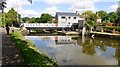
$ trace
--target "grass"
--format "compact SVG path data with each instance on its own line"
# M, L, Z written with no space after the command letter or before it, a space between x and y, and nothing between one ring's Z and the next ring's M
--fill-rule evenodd
M32 67L34 64L35 66L33 67L46 67L47 66L58 67L58 65L54 60L49 58L44 54L37 49L37 47L35 47L34 43L33 43L30 41L24 38L19 31L15 31L15 32L10 35L12 36L10 36L12 40L17 46L20 50L22 54L25 61L25 63L26 63Z

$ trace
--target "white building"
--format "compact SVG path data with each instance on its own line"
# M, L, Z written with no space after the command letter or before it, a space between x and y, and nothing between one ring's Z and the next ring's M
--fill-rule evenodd
M102 19L101 18L97 18L97 23L101 23L102 21Z
M79 15L78 12L74 13L62 12L57 12L56 14L56 18L55 16L57 22L60 23L66 23L64 24L68 23L66 24L79 23L79 21L82 25L84 23L80 21L83 21L85 19Z

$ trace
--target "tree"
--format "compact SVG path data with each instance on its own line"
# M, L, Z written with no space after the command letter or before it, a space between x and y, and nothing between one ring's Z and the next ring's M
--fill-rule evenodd
M106 21L104 20L107 14L107 13L108 12L104 11L100 10L102 11L98 11L98 16L103 20L101 21Z
M2 24L3 28L6 24L6 23L10 26L12 26L12 21L11 23L12 19L11 18L7 18L4 16L8 13L3 13L4 17L2 17L3 21L2 19Z
M120 0L119 2L118 5L119 3L117 10L118 20L117 21L120 25Z
M35 23L35 17L33 17L29 19L29 23Z
M41 19L39 18L35 18L35 22L38 23L42 22L41 21Z
M82 13L82 16L86 18L87 18L93 15L94 13L92 11L88 10L86 12Z
M17 13L14 8L11 8L6 15L6 18L11 18L13 22L14 21L17 22Z
M92 12L92 11L89 10L83 13L82 14L83 17L85 17L85 24L90 28L95 26L97 21L97 17L98 19L97 15Z
M14 8L12 8L5 14L5 18L10 19L12 19L8 22L6 23L13 23L13 26L18 27L19 27L19 23L21 19L21 15L16 12Z
M52 21L52 16L48 14L42 14L40 18L40 22L43 23L53 22Z
M110 22L114 22L118 20L118 16L117 13L113 12L108 13L105 17L105 20L109 20Z
M22 20L24 22L29 21L31 19L28 17L23 17Z

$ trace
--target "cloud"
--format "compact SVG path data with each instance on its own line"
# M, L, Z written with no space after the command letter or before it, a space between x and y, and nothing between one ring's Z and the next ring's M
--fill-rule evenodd
M64 3L67 1L65 0L44 0L44 2L48 4L53 5Z
M42 10L43 11L37 10L39 11L31 10L22 10L19 12L22 16L23 17L27 16L30 17L40 17L42 13L47 13L53 16L55 16L56 12L61 12L61 10L60 10L55 6L51 6L53 7L49 7Z
M47 13L50 14L54 16L56 12L57 12L61 11L59 9L58 10L56 6L49 7L42 10L43 11L37 10L38 11L31 9L27 10L29 9L23 9L24 5L25 6L33 5L29 3L28 0L13 0L15 1L11 0L7 0L7 9L6 7L5 12L7 12L12 8L14 8L20 15L21 13L21 17L27 17L25 16L30 17L41 17L39 16L43 13Z
M72 4L70 8L69 9L69 10L78 11L80 13L81 13L87 10L92 10L90 11L96 12L98 10L95 6L95 4L94 6L95 1L86 1L88 2L82 1L84 2L80 2Z
M84 10L91 10L95 12L98 9L95 7L95 5L94 5L95 2L98 2L99 0L44 0L45 3L49 4L49 5L54 5L55 6L55 5L66 4L70 5L70 8L68 8L68 10L73 11L75 12L76 11L80 12L81 13L81 12L84 12ZM83 10L83 9L85 9Z
M115 4L111 6L107 9L108 11L109 12L115 12L117 9L118 8L118 4Z
M53 1L55 5L55 2L57 4L61 2L61 3L65 2L63 3L68 2L74 2L78 3L75 1L85 1L83 0L33 0L33 2L44 2L51 3L51 5ZM118 2L120 0L92 0L91 1L102 2ZM90 1L90 0L84 0L86 1Z
M15 8L15 10L18 10L16 11L22 15L22 17L28 16L29 17L33 17L33 16L37 17L41 17L39 16L43 13L47 13L50 14L54 16L56 12L62 12L62 10L60 10L56 7L63 4L64 5L70 5L68 6L70 7L65 9L71 12L79 11L77 12L81 13L87 10L91 10L95 12L96 10L97 12L97 9L94 4L96 2L101 2L105 0L33 0L33 4L31 4L27 1L29 0L13 0L15 1L11 0L7 0L7 8L5 10L6 13L10 8ZM33 6L35 5L34 2L42 2L47 3L45 4L50 6L46 8L45 8L41 11L42 10L27 9L23 9L24 6L34 5ZM116 6L118 5L113 5L107 10L114 11L116 10ZM40 8L38 7L37 7L38 9ZM64 10L63 12L65 12Z
M100 0L97 2L119 2L119 0Z
M6 13L9 9L13 8L18 11L19 10L21 10L23 6L32 5L27 1L29 0L13 0L15 1L11 0L7 0L6 3L7 1L7 8L5 10Z
M45 3L52 5L65 4L74 4L75 3L76 4L82 2L91 2L89 1L94 2L100 1L98 0L44 0Z
M31 2L28 2L28 0L13 0L15 1L11 0L7 0L6 3L7 1L7 8L5 8L5 12L7 12L12 8L14 8L18 13L22 15L22 17L28 16L31 17L35 16L35 17L39 15L37 11L31 10L27 10L22 8L25 6L33 5L29 3Z
M51 16L55 16L56 11L57 12L58 12L62 11L60 10L55 6L51 6L53 7L49 7L45 9L44 9L42 13L47 13L53 15Z
M29 10L22 10L18 12L23 16L21 17L40 17L41 13L37 12L39 11Z

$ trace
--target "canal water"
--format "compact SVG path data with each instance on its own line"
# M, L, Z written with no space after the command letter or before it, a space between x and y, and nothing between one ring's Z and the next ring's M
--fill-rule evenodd
M97 38L95 37L94 39L90 37L74 36L62 36L58 35L60 36L26 36L24 37L31 41L35 43L36 47L44 53L49 57L53 59L55 59L56 62L60 65L116 65L120 64L120 61L117 60L120 60L120 53L118 53L120 50L120 44L119 40L108 39L104 38Z

